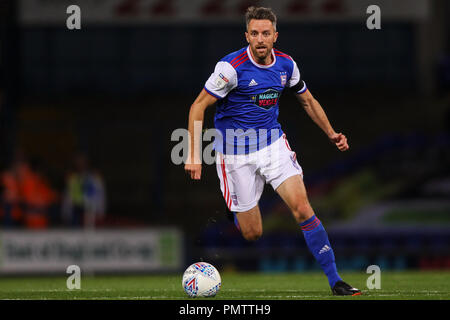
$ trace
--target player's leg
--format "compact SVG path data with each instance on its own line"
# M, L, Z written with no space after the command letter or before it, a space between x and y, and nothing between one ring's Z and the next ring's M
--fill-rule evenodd
M227 207L227 214L233 215L235 224L245 239L249 241L256 241L262 234L262 222L261 215L258 204L259 199L263 191L265 182L263 177L256 173L256 165L245 157L235 156L225 156L222 154L218 154L216 165L221 188Z
M360 294L360 290L353 288L342 280L337 271L334 253L326 231L321 222L316 216L309 203L302 177L299 175L295 175L286 179L276 190L276 191L289 207L300 226L304 235L308 248L320 265L327 277L333 293L337 295L356 295Z
M308 200L304 184L301 175L297 174L288 178L280 184L280 186L275 190L280 196L288 206L297 222L300 224L314 216L314 212Z
M337 272L334 254L326 232L320 221L315 215L308 201L304 184L300 175L295 175L285 180L276 190L276 191L285 202L291 210L293 215L299 224L304 235L308 248L319 263L328 278L329 283L332 289L337 282L342 280Z
M258 205L247 211L241 212L237 212L235 213L239 227L241 233L244 238L249 241L255 241L261 237L263 231L261 214Z
M285 136L278 141L278 155L275 156L280 160L268 166L266 171L271 173L266 177L275 190L289 207L292 213L302 230L308 248L320 265L327 277L331 288L334 294L357 294L361 292L358 289L352 288L342 280L337 272L334 253L328 238L328 235L321 222L316 216L309 202L303 180L303 173L301 168L296 159L296 155L290 148Z

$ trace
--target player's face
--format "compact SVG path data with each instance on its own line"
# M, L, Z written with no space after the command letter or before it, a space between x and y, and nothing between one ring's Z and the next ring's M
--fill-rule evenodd
M271 58L271 52L273 45L276 41L278 36L278 32L276 32L272 23L270 20L259 20L253 19L249 22L247 31L245 34L251 50L254 57L261 62L268 63Z

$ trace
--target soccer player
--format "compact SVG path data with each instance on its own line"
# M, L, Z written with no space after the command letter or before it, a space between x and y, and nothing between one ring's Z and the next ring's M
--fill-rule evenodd
M190 133L190 147L185 169L192 179L201 179L201 162L197 145L201 135L201 130L193 130L199 123L203 123L205 109L217 102L217 107L214 120L216 130L221 134L215 139L216 163L221 188L228 209L234 216L236 225L246 240L255 241L262 235L262 221L258 203L265 183L269 183L289 207L303 234L308 247L328 278L333 295L360 295L361 291L345 283L337 272L334 254L326 232L309 203L303 181L303 172L296 159L296 154L291 149L278 121L278 101L282 91L286 87L293 91L310 118L320 127L341 152L349 149L345 134L335 132L319 102L313 97L302 78L296 62L288 55L273 48L278 36L276 29L276 16L270 8L258 7L249 7L246 13L247 30L244 34L249 45L226 56L218 62L212 74L190 108L188 129Z

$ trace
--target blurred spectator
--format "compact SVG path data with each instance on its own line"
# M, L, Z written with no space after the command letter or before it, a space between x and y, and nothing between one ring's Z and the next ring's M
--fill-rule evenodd
M15 154L14 158L10 166L1 175L1 182L3 189L2 197L3 217L2 216L3 225L8 227L19 226L24 226L30 229L46 229L52 221L52 216L51 212L54 212L57 197L57 193L53 190L44 175L39 171L37 166L32 166L25 157L23 152L19 150Z
M90 167L87 156L83 154L79 154L75 156L74 165L74 170L67 175L66 180L66 188L63 203L63 215L64 219L69 225L77 227L83 226L87 228L94 228L96 223L103 219L105 210L105 189L103 179L100 173L96 170Z

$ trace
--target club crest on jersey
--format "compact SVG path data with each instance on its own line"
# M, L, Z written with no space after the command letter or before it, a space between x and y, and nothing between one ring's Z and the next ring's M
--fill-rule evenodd
M267 110L271 108L275 105L276 105L280 96L280 92L277 91L273 89L269 89L264 92L253 96L252 95L252 99L255 104L260 107Z
M286 72L280 72L280 78L282 87L283 85L284 87L287 81L287 77Z

